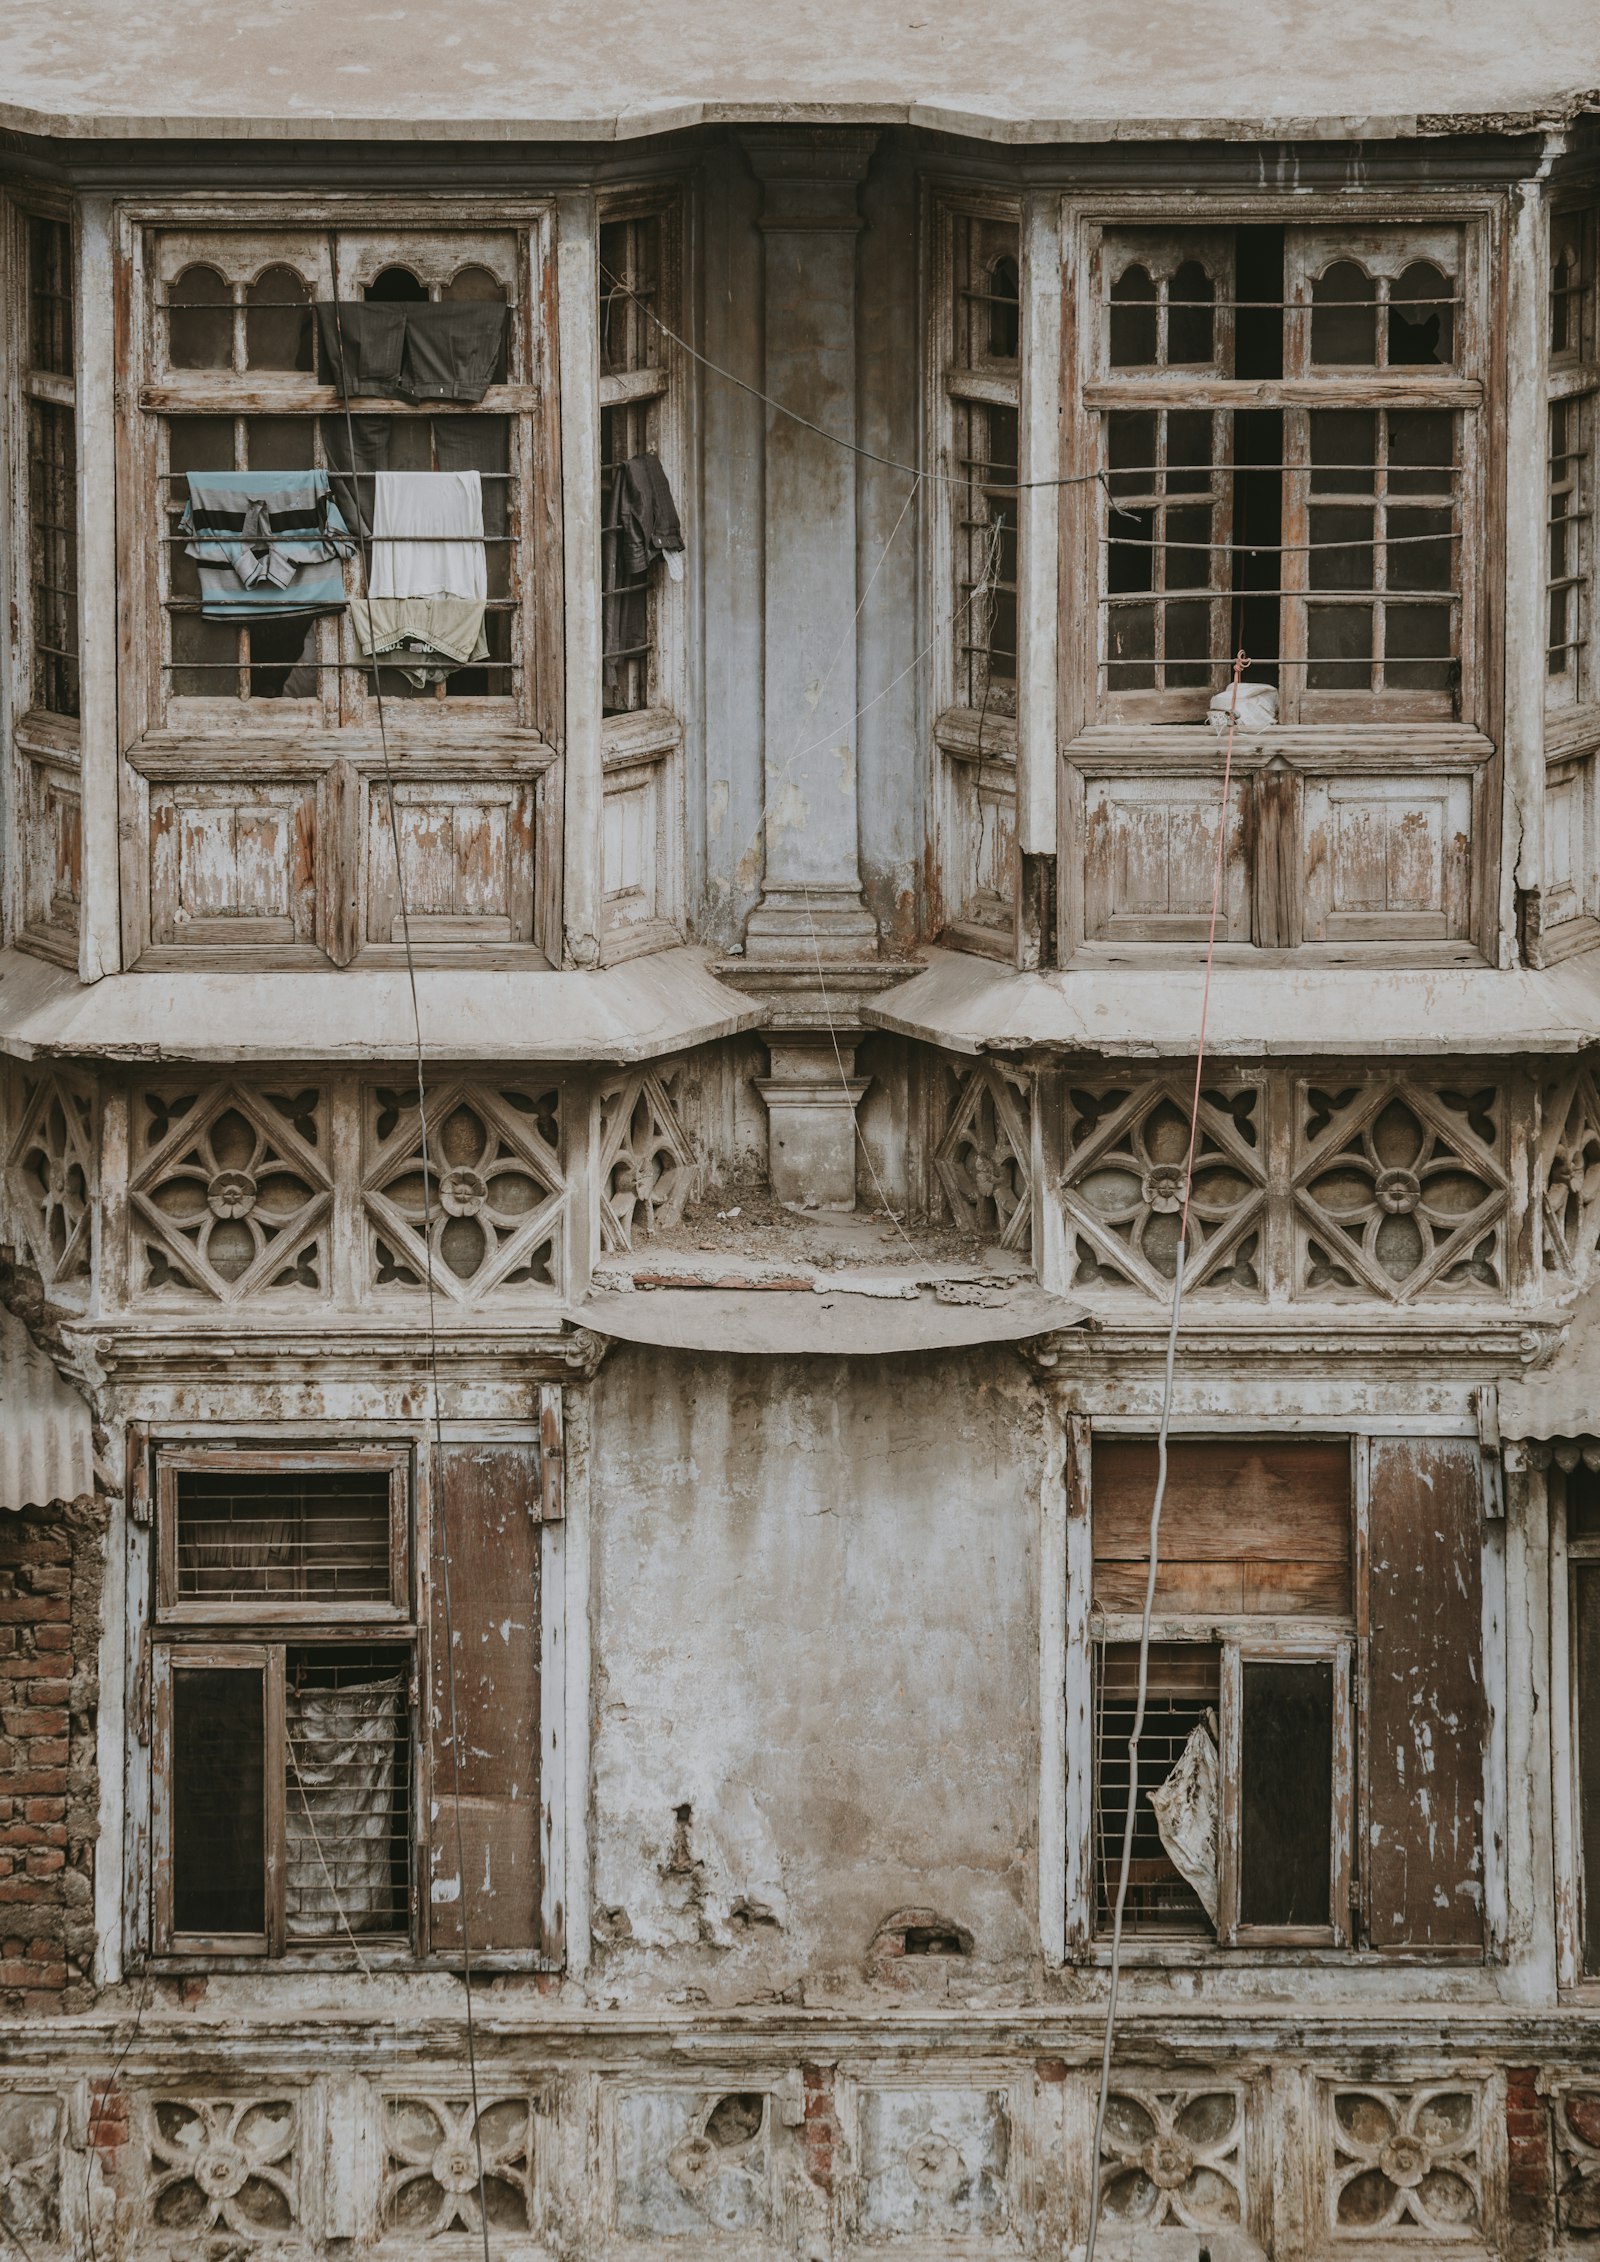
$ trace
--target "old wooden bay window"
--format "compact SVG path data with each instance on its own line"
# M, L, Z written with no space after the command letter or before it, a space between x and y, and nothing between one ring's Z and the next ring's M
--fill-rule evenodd
M1164 1508L1124 1938L1240 1949L1306 1948L1482 1952L1485 1940L1482 1815L1486 1721L1481 1668L1481 1482L1476 1447L1465 1439L1174 1440ZM1068 1840L1068 1949L1083 1953L1108 1940L1119 1885L1157 1454L1151 1440L1097 1438L1090 1468L1078 1467L1069 1511L1078 1527L1069 1615L1069 1718L1080 1690L1085 1724L1067 1755L1077 1823ZM1430 1811L1420 1815L1415 1786L1427 1780Z
M940 475L929 502L935 530L939 622L936 742L939 753L941 923L966 946L1003 954L1011 948L1015 885L1018 644L1018 492L1022 323L1019 218L1014 196L952 197L936 209L931 352L938 373L931 455Z
M12 588L18 870L16 904L18 938L38 954L75 965L81 893L80 676L76 374L76 272L72 221L64 212L16 208L7 214L13 237L14 290L8 331L19 343L19 443L14 469L14 508L25 542Z
M1548 401L1548 518L1546 566L1545 877L1538 951L1544 963L1591 943L1600 929L1600 882L1597 878L1596 750L1600 747L1600 662L1594 647L1596 424L1600 409L1600 314L1597 310L1597 258L1600 254L1600 208L1590 202L1556 206L1551 213L1546 377Z
M1483 872L1494 779L1486 531L1489 444L1482 425L1492 312L1478 220L1443 210L1425 215L1225 216L1209 221L1079 213L1067 228L1067 282L1076 346L1076 400L1063 464L1066 573L1062 596L1064 948L1192 947L1209 924L1221 746L1205 719L1243 652L1249 698L1224 833L1223 955L1263 950L1471 961L1481 955L1488 911Z
M412 942L437 962L468 948L537 964L554 945L560 884L554 842L559 708L559 478L546 309L553 304L549 213L496 206L491 223L464 206L413 214L331 213L323 225L245 211L205 221L154 214L126 230L122 259L134 308L127 375L141 412L124 431L125 563L135 630L121 698L136 842L125 871L129 955L138 963L326 964L399 955L401 894L412 913ZM381 745L404 757L391 817ZM448 487L460 520L439 515Z
M543 1959L555 1941L543 1895L549 1829L540 1807L542 1519L550 1503L536 1443L447 1444L434 1471L426 1447L378 1443L292 1448L176 1442L155 1449L149 1692L154 1856L151 1948L165 1957L340 1958L460 1951L464 1918L472 1951Z

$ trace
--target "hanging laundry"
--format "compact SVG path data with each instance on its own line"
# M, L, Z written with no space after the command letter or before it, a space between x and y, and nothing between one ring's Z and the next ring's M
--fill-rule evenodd
M507 309L503 302L475 301L403 302L361 300L317 303L323 357L331 369L334 383L344 397L380 396L422 403L435 400L477 404L494 380L505 337Z
M324 470L279 472L188 472L189 497L179 528L190 539L185 548L198 567L204 618L227 620L286 619L342 609L346 598L341 562L355 547Z
M487 587L481 479L475 470L432 473L379 472L375 474L369 598L352 604L353 625L363 658L403 652L422 664L402 671L419 688L459 666L488 658L484 627Z
M673 579L682 579L684 542L673 493L657 454L646 452L630 458L616 468L605 527L604 652L606 690L620 693L629 660L645 656L649 648L648 594L650 570L660 557Z

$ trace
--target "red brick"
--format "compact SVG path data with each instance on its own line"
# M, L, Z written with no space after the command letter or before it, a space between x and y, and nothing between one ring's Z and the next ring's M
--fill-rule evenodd
M33 1797L23 1801L24 1818L31 1824L42 1824L65 1820L65 1797Z
M46 1766L30 1765L16 1769L8 1778L8 1787L13 1796L30 1800L36 1797L64 1797L67 1789L66 1769L64 1765Z
M71 1646L71 1636L70 1627L64 1623L37 1624L33 1634L33 1648L38 1653L69 1650Z
M65 1731L66 1721L64 1709L60 1707L14 1706L0 1712L0 1729L12 1737L59 1737Z

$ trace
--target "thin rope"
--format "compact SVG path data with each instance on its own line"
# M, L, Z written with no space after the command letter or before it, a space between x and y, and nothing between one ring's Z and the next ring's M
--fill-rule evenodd
M1185 1157L1171 1317L1167 1336L1163 1392L1157 1440L1157 1476L1149 1527L1149 1559L1139 1642L1136 1708L1128 1745L1129 1778L1112 1933L1109 1985L1092 2153L1090 2215L1085 2262L1094 2262L1102 2200L1102 2150L1111 2076L1125 1908L1130 1878L1139 1781L1138 1755L1145 1715L1151 1635L1159 1562L1160 1529L1168 1471L1168 1447L1174 1390L1176 1354L1183 1298L1187 1237L1201 1102L1211 982L1224 871L1232 765L1239 690L1247 660L1242 648L1236 655L1219 809L1217 844L1188 1140Z
M391 840L413 1025L422 1172L424 1277L428 1333L428 1361L438 1496L433 1523L440 1566L444 1609L453 1804L465 2004L465 2026L483 2259L490 2262L468 1910L469 1902L461 1808L460 1745L447 1517L442 1495L444 1451L433 1240L433 1178L420 1007L398 823L396 784L387 736L382 664L374 655L373 675ZM343 392L346 439L363 595L371 603L370 533L362 507L350 396ZM341 387L348 368L337 289L336 244L329 234Z

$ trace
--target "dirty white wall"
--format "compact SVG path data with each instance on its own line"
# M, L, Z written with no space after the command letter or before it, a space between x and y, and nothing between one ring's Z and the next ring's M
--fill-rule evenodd
M892 1360L710 1358L618 1346L598 1378L592 1492L595 1639L593 1832L599 1988L629 1991L679 1975L726 2002L804 1981L846 1987L863 1976L877 1929L898 1910L921 1908L972 1934L972 1977L1025 1960L1036 1932L1033 1833L1037 1791L1037 1565L1039 1414L1025 1368L1006 1351Z

